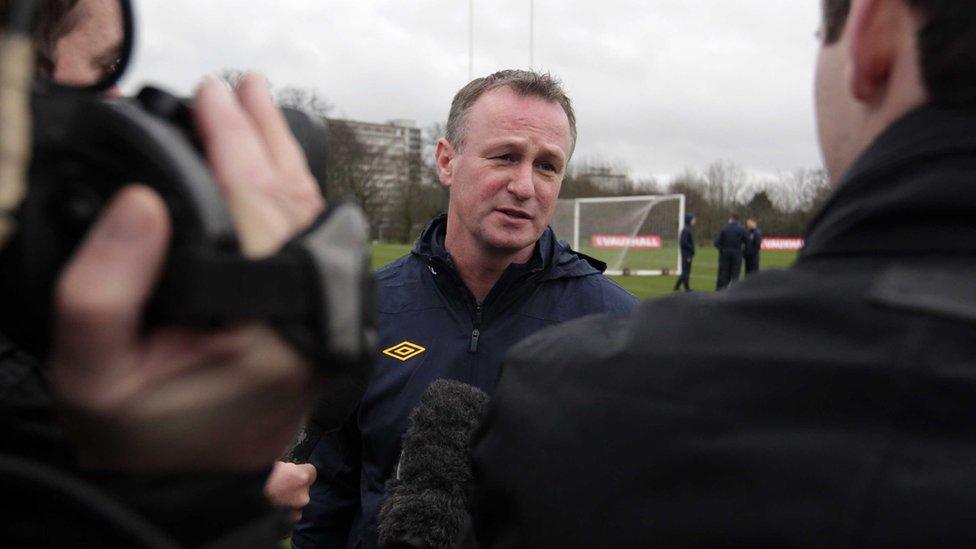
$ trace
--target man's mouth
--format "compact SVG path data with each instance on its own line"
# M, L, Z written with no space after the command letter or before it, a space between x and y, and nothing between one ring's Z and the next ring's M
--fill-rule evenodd
M504 208L496 208L496 212L497 211L510 218L517 219L523 219L528 220L532 219L532 215L525 211L520 209L514 208L502 207Z

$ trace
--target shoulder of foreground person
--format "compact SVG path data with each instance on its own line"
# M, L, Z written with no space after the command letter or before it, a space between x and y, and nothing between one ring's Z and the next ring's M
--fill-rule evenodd
M962 539L971 532L946 504L976 504L968 462L939 459L938 439L903 437L896 448L912 458L877 468L890 454L892 428L902 420L899 403L926 414L969 455L976 445L967 421L976 416L976 405L960 405L968 389L959 386L958 406L948 409L920 387L940 388L948 382L932 366L963 354L967 325L879 307L866 297L878 273L840 271L834 266L766 273L719 294L684 295L643 303L630 318L599 316L582 319L533 335L511 352L487 418L473 441L474 529L482 545L643 546L651 539L661 544L715 544L795 541L834 545L854 538L885 539L885 531L898 531L917 541L937 531L939 539ZM912 470L925 470L926 488L915 485ZM920 334L941 338L919 348ZM911 434L914 416L896 432Z

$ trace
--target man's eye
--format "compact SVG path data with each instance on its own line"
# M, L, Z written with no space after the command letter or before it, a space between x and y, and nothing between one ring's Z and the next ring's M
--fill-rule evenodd
M545 171L553 172L554 173L558 171L555 165L551 163L547 162L542 162L537 164L537 167Z
M495 157L493 157L497 160L501 160L505 162L511 162L515 159L514 158L511 154L502 154L504 155L499 155Z

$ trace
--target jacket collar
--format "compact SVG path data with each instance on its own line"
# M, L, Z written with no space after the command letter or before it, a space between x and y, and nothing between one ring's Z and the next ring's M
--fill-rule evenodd
M552 228L548 226L537 242L531 259L528 265L532 270L542 270L542 280L548 280L599 274L606 270L606 264L598 260L572 250L567 243L557 240ZM412 253L425 259L428 263L433 260L453 265L444 244L448 217L443 213L431 220L415 242Z
M907 114L881 134L854 163L807 229L805 236L806 245L800 255L801 260L820 256L870 254L976 253L976 117L976 113L926 106Z

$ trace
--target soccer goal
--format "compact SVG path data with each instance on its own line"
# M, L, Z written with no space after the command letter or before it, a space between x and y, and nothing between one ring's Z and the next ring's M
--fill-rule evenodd
M606 262L608 266L607 275L673 275L680 271L679 237L684 223L685 197L681 194L564 199L559 199L552 223L557 238L568 241L574 249Z

